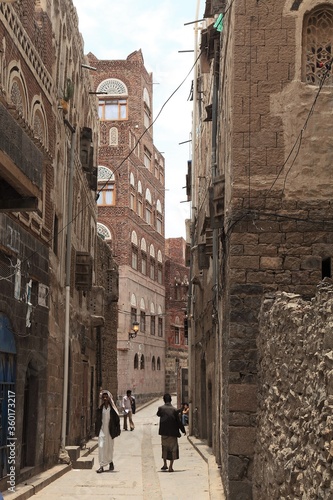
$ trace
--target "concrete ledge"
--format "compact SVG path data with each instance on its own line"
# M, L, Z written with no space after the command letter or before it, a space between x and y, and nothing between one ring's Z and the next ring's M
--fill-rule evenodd
M188 441L191 443L194 448L206 462L208 467L209 491L210 499L215 500L218 498L221 500L225 500L226 498L224 492L220 470L216 462L215 457L212 453L211 448L204 442L198 439L193 436L187 436Z
M57 479L67 472L72 469L71 465L64 464L66 465L60 464L62 465L57 465L48 470L38 474L32 478L28 480L23 484L19 484L15 487L15 491L6 491L2 494L4 499L17 500L26 500L28 499L40 491L46 486L50 484Z

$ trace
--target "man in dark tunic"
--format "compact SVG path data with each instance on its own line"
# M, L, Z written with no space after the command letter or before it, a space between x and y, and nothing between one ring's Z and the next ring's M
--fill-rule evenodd
M171 395L167 393L163 395L164 404L158 408L157 414L160 418L159 431L159 435L161 435L162 454L163 464L161 470L166 471L173 472L173 466L174 460L179 459L179 455L178 438L181 437L180 430L186 435L185 429L181 421L178 410L171 405ZM168 459L170 463L168 468L167 461Z

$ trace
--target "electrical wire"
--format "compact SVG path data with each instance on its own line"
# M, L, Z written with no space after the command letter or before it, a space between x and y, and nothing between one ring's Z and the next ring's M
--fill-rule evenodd
M128 154L120 163L113 172L117 171L124 163L130 156L136 148L142 138L154 124L161 114L165 106L182 86L185 82L200 58L202 53L202 50L193 64L191 68L188 72L185 77L177 87L170 95L163 104L160 109L157 115L150 125L144 131L138 139L131 151ZM68 222L57 232L57 237L72 223L73 223L84 210L91 205L93 207L93 200L91 200L82 207L74 217L72 217L72 220ZM38 251L36 250L20 262L23 264L33 257ZM11 277L15 276L15 272L10 275L6 277L0 277L0 281L11 278ZM98 190L98 195L112 177L112 174L109 179L107 179L103 186ZM52 242L55 236L53 236L44 242L48 244ZM97 195L96 199L99 197Z

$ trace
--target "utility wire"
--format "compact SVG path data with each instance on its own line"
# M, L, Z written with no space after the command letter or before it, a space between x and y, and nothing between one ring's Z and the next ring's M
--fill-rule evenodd
M185 82L200 58L202 53L202 50L183 80L178 86L170 95L164 103L152 123L144 131L138 139L134 146L127 156L122 160L118 166L114 171L117 171L130 156L136 148L142 138L154 124L161 114L165 106L182 86ZM58 237L71 223L75 221L80 214L88 207L93 204L92 200L91 200L81 208L73 218L67 223L56 233ZM21 262L21 266L35 255L38 251L36 250L24 259ZM15 276L15 272L6 277L0 277L0 281L6 280L14 276ZM111 179L112 175L105 182L103 186L98 190L98 195L105 186ZM44 242L47 244L51 243L55 236L52 236L52 237ZM99 199L97 195L96 200Z

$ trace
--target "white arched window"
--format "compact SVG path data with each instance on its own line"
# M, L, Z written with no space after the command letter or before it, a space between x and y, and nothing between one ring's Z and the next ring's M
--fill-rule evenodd
M140 331L144 333L146 330L146 308L145 301L142 297L141 299L140 304Z
M135 231L132 231L131 240L132 245L131 258L131 265L133 269L137 270L138 268L138 240L137 235Z
M150 127L151 123L151 110L150 99L148 91L145 87L143 92L144 110L144 125L147 130Z
M147 247L146 240L143 238L142 237L141 244L141 270L142 274L147 275Z
M111 240L112 238L110 230L103 224L98 222L97 225L97 233L102 239L107 240Z
M150 334L152 335L156 335L156 321L155 310L155 306L153 302L151 302L150 309Z
M108 94L101 97L99 97L99 118L104 121L111 120L125 120L128 118L127 111L127 105L128 91L126 86L120 79L113 78L102 81L97 88L97 92L102 92Z
M158 311L158 335L159 337L163 337L163 317L162 308L159 304L158 308L157 313Z
M115 205L115 178L114 174L110 168L103 166L98 166L98 192L99 196L97 202L98 206L106 206Z
M145 197L146 198L145 215L145 220L147 224L152 224L152 198L150 190L147 187Z

